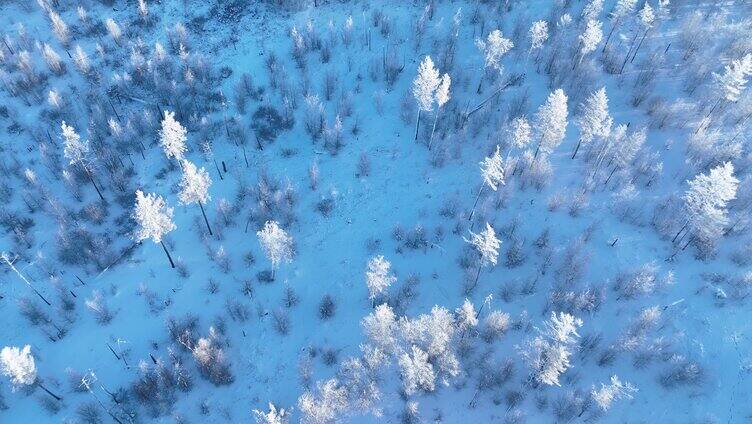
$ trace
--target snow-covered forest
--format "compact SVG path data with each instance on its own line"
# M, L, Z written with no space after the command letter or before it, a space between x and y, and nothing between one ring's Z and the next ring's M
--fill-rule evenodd
M511 423L746 423L752 420L752 93L752 2L743 0L0 0L0 423Z

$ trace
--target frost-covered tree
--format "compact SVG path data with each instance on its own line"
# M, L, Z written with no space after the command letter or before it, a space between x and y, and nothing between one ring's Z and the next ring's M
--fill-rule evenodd
M413 394L420 389L427 392L432 392L435 388L436 375L433 366L429 361L429 355L417 346L411 346L410 353L406 352L401 355L399 359L400 374L402 378L404 391L408 396Z
M176 228L172 220L173 212L173 208L169 207L161 196L151 193L145 195L141 190L136 190L136 201L133 216L139 225L135 233L135 239L139 242L146 239L150 239L155 243L161 244L167 256L172 268L176 267L167 248L162 239L163 236Z
M625 19L635 11L638 1L639 0L617 0L611 13L612 27L607 37L602 51L605 51L614 32L622 24Z
M509 124L507 130L507 135L510 142L511 146L519 150L526 148L529 144L532 138L532 129L528 120L524 115L513 119Z
M619 170L628 168L633 162L637 154L645 143L647 134L646 130L644 127L627 135L625 125L619 125L614 129L614 133L611 137L612 140L609 153L613 167L607 179L605 180L604 185L607 185L614 173Z
M604 7L603 0L590 0L583 9L581 16L586 22L592 20L597 20L599 17Z
M471 291L477 284L481 270L485 266L495 266L497 262L499 249L501 242L496 236L496 234L492 226L488 223L486 223L486 229L477 234L470 231L471 237L469 240L465 239L466 242L471 244L475 248L479 255L478 269L473 284L468 291Z
M174 117L174 112L168 111L164 111L164 117L161 123L161 128L159 132L160 139L160 143L165 153L168 158L174 158L179 162L182 160L186 151L187 131Z
M274 404L270 402L268 406L270 411L266 412L254 409L253 414L256 424L285 424L289 423L289 418L290 414L283 408L278 409Z
M691 235L687 245L696 239L703 244L713 245L722 235L729 221L727 207L728 202L735 199L739 181L734 175L734 167L729 161L710 170L709 174L700 174L688 183L689 187L683 197L687 221L674 239L686 228Z
M120 38L122 35L122 31L117 23L112 18L108 18L105 23L106 29L107 27L108 32L117 45L120 43Z
M631 59L629 63L633 62L637 54L651 29L653 28L656 17L652 7L650 6L649 2L646 1L642 9L638 13L638 21L641 27L644 31L640 41L635 49Z
M210 200L208 190L212 182L208 173L203 167L199 168L194 164L187 160L183 160L183 175L180 184L181 191L178 196L182 204L187 205L194 203L198 203L208 230L210 235L214 235L213 234L204 210L203 204Z
M80 45L76 45L74 50L73 59L76 66L79 71L84 75L88 75L91 69L89 57L87 53L83 49Z
M569 100L562 89L557 89L549 95L545 103L539 107L535 115L534 128L538 138L538 145L534 155L534 159L541 152L547 155L551 153L564 139L566 132L568 114L567 101Z
M533 23L530 28L529 33L531 43L529 53L537 50L539 56L544 44L549 38L549 33L548 22L540 20ZM538 57L536 55L536 63Z
M434 135L438 119L439 113L444 105L449 101L450 97L450 91L451 79L449 75L445 73L442 77L439 86L438 86L435 94L435 98L437 105L437 109L435 113L434 121L431 133L429 140L428 149L431 150L432 142Z
M366 337L372 345L384 352L389 352L393 351L396 345L396 338L397 324L396 317L391 307L386 304L381 304L376 307L373 312L363 318L361 324Z
M22 387L36 385L43 389L47 393L58 401L63 399L56 395L39 382L37 378L37 371L34 358L31 352L31 347L27 345L22 348L11 346L4 347L0 352L0 372L10 380L12 389L14 391Z
M138 0L138 8L139 14L144 21L148 18L149 10L148 12L148 7L146 1L147 0Z
M282 262L291 263L294 254L293 239L279 225L276 221L267 221L262 229L257 232L259 242L265 254L272 264L272 280L274 278L276 270Z
M502 57L514 47L514 43L510 40L504 37L501 31L497 29L490 32L485 41L479 38L475 40L476 47L484 54L484 66L480 81L476 92L480 94L483 81L486 72L491 69L496 70L499 76L503 74L503 66L501 63Z
M417 141L421 112L431 112L436 99L435 94L441 83L440 73L434 66L434 64L430 56L425 56L418 69L418 74L413 82L412 89L412 93L418 105L418 112L416 122L415 140Z
M585 56L597 49L598 44L602 41L603 35L601 22L596 20L587 21L585 29L583 33L579 35L578 39L580 44L579 54L580 58L573 66L573 69L583 60Z
M749 75L752 75L752 54L748 54L740 59L734 59L727 65L725 65L723 74L712 73L721 94L721 98L730 102L734 102L738 101L747 84Z
M429 314L423 314L412 320L405 317L400 318L399 325L402 345L415 345L428 354L430 362L434 365L434 372L442 381L447 382L448 378L457 376L459 372L459 362L456 356L454 343L456 331L456 327L452 313L444 307L434 306Z
M340 416L346 412L348 407L347 392L345 388L341 386L338 380L334 379L330 379L325 382L319 382L317 383L315 392L307 391L300 396L298 400L298 407L302 415L301 421L306 424L327 424L336 421Z
M52 26L53 32L58 40L63 46L68 47L70 40L70 33L67 25L60 16L54 11L50 9L49 12L49 18Z
M88 141L82 141L80 136L72 126L67 125L65 121L62 121L61 126L64 149L64 157L69 160L70 165L79 165L91 182L98 194L100 199L105 200L92 175L88 159L88 155L90 150Z
M563 312L557 314L552 312L549 320L544 323L544 328L539 330L539 335L522 347L517 347L523 358L533 370L533 379L540 383L560 386L559 378L570 366L571 350L575 345L579 336L577 329L583 324L582 320Z
M391 265L381 254L369 260L366 272L366 282L369 293L369 299L375 301L376 297L380 295L386 291L390 285L396 281L396 277L392 275L390 271Z
M505 184L505 178L503 166L503 160L500 154L500 147L497 145L493 155L486 157L479 163L481 174L483 181L476 197L473 207L469 216L468 220L472 220L476 208L481 195L486 185L494 191L497 191L498 187Z
M607 97L605 87L602 88L590 94L581 106L582 110L581 116L579 117L578 122L580 129L580 137L572 157L574 159L582 143L589 144L595 137L604 138L609 137L613 121L609 113Z
M22 348L7 346L0 351L0 364L3 374L10 379L13 390L26 386L32 385L36 382L37 374L34 357L30 353L31 346L27 345Z
M601 383L601 387L597 390L595 386L592 387L591 394L592 398L603 411L607 411L615 400L623 399L624 398L631 399L634 393L638 391L633 385L628 382L623 382L615 375L613 375L608 385Z
M474 305L466 298L461 306L456 309L455 313L457 317L457 323L458 327L463 333L469 329L478 325L478 312L476 312Z

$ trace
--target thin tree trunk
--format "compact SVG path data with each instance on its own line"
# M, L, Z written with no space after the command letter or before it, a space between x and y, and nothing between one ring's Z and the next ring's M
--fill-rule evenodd
M439 110L441 109L437 108L434 121L428 146L429 151L431 150L432 142L434 135L437 123L439 112Z
M689 238L686 244L682 247L682 251L686 249L689 245L690 244L694 241L695 237L696 236L693 236Z
M48 389L42 384L38 382L37 381L37 385L47 393L58 401L59 401L63 400L61 399L63 398L55 394Z
M689 222L687 221L676 234L672 240L672 243L674 243L679 235L687 228Z
M415 136L414 141L418 142L417 141L418 137L419 125L420 121L421 109L419 108L417 116L415 132Z
M723 96L720 96L716 103L714 105L711 109L709 113L705 116L707 117L711 116L713 112L714 112L716 108L720 103L723 98Z
M482 268L482 263L479 263L478 269L476 273L476 277L475 277L473 285L466 291L469 293L473 291L477 285L479 280L479 276L481 272Z
M220 170L217 162L216 159L213 159L213 161L217 170L219 177L220 175L220 180L223 180L222 172Z
M471 221L474 215L474 213L480 197L485 187L485 183L484 183L479 190L477 195L470 215L468 220Z
M163 241L159 241L162 246L167 256L171 266L171 268L175 268L175 265L168 250L167 249Z
M645 32L633 55L631 60L630 63L634 63L633 62L645 39L650 30L650 28L648 28Z
M604 53L609 43L611 37L614 31L618 26L621 18L617 19L608 35L605 43L602 49L602 53Z
M103 202L105 200L100 190L96 184L94 180L92 175L86 166L82 164L82 166L91 183L94 187L100 198Z
M212 235L213 237L212 229L211 231L210 225L201 202L199 201L198 203L199 205L204 219L208 230L211 237Z
M51 306L51 304L31 283L14 265L10 258L6 252L2 252L0 255L0 259L2 259L18 276L29 288L49 306Z
M580 149L582 139L580 138L578 141L576 148L574 151L572 158L573 159L575 159L577 152L578 154L579 147Z
M634 36L627 54L625 58L622 66L620 70L619 74L622 74L632 52L638 33L635 33L635 36Z
M618 168L616 165L612 171L609 176L604 183L604 186L606 186Z

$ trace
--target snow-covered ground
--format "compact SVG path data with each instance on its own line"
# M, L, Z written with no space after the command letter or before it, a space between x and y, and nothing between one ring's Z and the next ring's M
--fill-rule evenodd
M0 422L447 422L593 422L740 423L752 420L752 348L749 295L752 291L752 238L748 229L752 192L749 119L752 103L745 81L752 75L752 25L748 1L454 1L179 1L8 0L0 2L4 42L0 47L0 270L1 349ZM184 159L206 170L212 182L202 204L188 202L181 179L191 165L166 156L164 141L182 143L173 126L161 122L168 111L186 131ZM134 211L138 190L160 196L174 211L166 226L152 210L140 221ZM258 232L271 220L293 240L288 252L278 236L272 242L280 264L262 246ZM377 277L389 284L383 292L369 297L369 262L380 255L391 264ZM548 29L539 49L531 44L530 27L543 20ZM582 107L603 87L608 109L596 111ZM490 226L501 245L472 246L475 236L488 236ZM437 101L435 85L447 74L449 102ZM511 131L521 117L532 126L529 140ZM9 349L29 345L34 370ZM438 72L415 84L427 56ZM63 134L62 121L81 137L78 146ZM560 89L566 97L564 111L552 93ZM420 88L428 105L418 115ZM285 413L268 414L270 403Z

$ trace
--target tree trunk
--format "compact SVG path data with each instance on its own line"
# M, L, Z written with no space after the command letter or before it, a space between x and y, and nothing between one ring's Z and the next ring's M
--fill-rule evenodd
M688 225L688 221L687 221L676 234L672 240L672 243L674 243L679 235L686 229Z
M476 273L476 277L475 278L472 286L468 288L467 293L469 293L473 291L477 285L479 280L479 276L481 272L482 268L482 263L479 263L478 269Z
M167 249L163 241L159 241L162 246L167 256L171 266L171 268L175 268L175 265L168 250Z
M103 202L105 200L100 190L96 184L94 180L92 175L86 166L82 164L82 166L91 183L94 187L100 198Z
M580 149L582 139L580 138L578 141L576 148L574 151L572 158L573 159L575 159L577 152L578 154L579 147Z
M37 381L37 385L47 393L58 401L59 401L63 400L61 399L63 398L55 394L48 389L42 384L38 382Z
M612 171L609 176L604 183L604 186L606 186L618 168L616 165Z
M618 26L620 22L620 17L614 24L612 27L612 28L608 35L605 43L602 49L602 53L604 53L609 43L611 37L614 31Z
M414 141L416 141L417 143L419 129L420 117L421 113L421 109L419 108L417 116L415 132L415 136Z
M634 36L627 54L620 70L619 74L622 74L632 52L632 50L638 34L636 32Z
M686 249L689 245L690 244L694 241L695 237L696 236L691 236L687 242L682 248L682 251Z
M485 183L484 183L479 190L477 195L470 215L468 220L471 221L474 215L474 213L480 197L485 187Z
M223 180L222 172L220 170L217 162L216 159L213 159L216 168L219 176L221 181L222 180Z
M211 231L210 225L201 202L199 201L198 203L200 207L203 217L210 235L211 236L213 236L212 229Z
M647 35L649 33L650 29L647 29L644 34L634 53L630 62L631 63L633 62Z
M429 140L428 148L429 152L431 150L432 142L434 135L437 123L440 108L437 108L433 125L431 133Z

